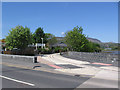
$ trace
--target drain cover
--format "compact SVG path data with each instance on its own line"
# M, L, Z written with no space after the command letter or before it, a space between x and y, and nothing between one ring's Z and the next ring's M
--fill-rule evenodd
M33 69L40 67L42 66L34 66Z
M81 76L79 75L73 75L79 77Z

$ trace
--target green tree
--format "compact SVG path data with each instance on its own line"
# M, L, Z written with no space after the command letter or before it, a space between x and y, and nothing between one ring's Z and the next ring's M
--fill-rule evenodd
M2 39L0 40L2 48L0 48L1 49L5 50L5 39Z
M22 26L18 26L20 25L16 26L15 28L11 28L13 29L8 31L10 31L8 34L8 36L6 36L6 41L5 39L6 43L6 46L7 48L12 50L13 48L24 49L28 46L28 44L32 43L31 39L32 41L32 35L29 28L25 27L25 28Z
M43 38L43 42L46 43L47 43L47 39L43 30L44 29L40 27L36 29L35 33L33 33L33 42L36 43L42 43L42 39L40 38Z
M90 52L95 52L93 51L98 50L99 46L98 44L93 43L89 41L87 40L89 39L87 39L85 34L83 34L83 30L82 27L77 27L79 26L75 27L74 26L73 30L69 31L65 33L65 42L70 49L74 51Z
M98 43L94 43L89 41L86 47L85 48L87 47L87 49L84 49L90 52L100 52L101 50L101 48L99 44Z
M74 26L73 30L70 31L65 33L65 42L69 48L75 51L83 51L85 46L86 45L88 41L83 33L83 31L82 27L77 27L79 26L75 27Z
M47 39L47 43L49 47L50 47L56 43L57 41L56 37L52 34L48 33L45 33L45 35Z

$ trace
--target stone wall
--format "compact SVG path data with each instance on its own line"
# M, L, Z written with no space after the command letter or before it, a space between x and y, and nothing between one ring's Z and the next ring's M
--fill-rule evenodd
M82 52L63 52L62 55L66 57L80 60L92 62L103 62L107 63L116 62L118 61L118 55L107 53L96 53Z

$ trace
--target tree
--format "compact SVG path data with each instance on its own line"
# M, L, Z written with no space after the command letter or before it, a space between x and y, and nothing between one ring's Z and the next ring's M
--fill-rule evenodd
M20 25L16 26L15 28L11 28L13 29L8 31L10 31L8 34L8 36L6 36L6 40L4 41L6 41L6 45L8 49L12 50L13 48L24 49L28 46L28 43L29 45L32 41L31 42L32 38L31 35L32 37L32 35L29 28L25 27L25 28L22 26L18 26Z
M75 27L74 26L73 30L70 31L65 33L65 42L69 48L75 51L83 51L83 49L85 45L88 41L85 36L83 33L82 35L83 31L82 27L77 27L79 26Z
M74 51L80 51L84 52L82 51L87 52L93 52L98 48L95 48L100 46L96 46L99 44L95 44L89 41L87 40L89 39L87 39L85 34L83 34L83 30L82 27L77 27L79 26L75 27L74 26L73 30L69 31L65 33L65 42L70 49Z
M1 43L2 49L5 50L5 39L1 39L0 41ZM0 49L1 49L1 48L0 47Z
M84 49L85 47L84 51L91 52L100 52L101 50L100 45L98 43L94 43L90 41L85 45Z
M43 38L43 42L46 43L47 41L46 37L45 36L45 32L44 34L43 28L39 27L39 29L38 27L33 35L33 42L36 43L42 43L42 39L40 38Z
M50 47L56 43L57 41L56 37L52 34L48 33L45 33L45 35L47 39L47 43L49 47Z

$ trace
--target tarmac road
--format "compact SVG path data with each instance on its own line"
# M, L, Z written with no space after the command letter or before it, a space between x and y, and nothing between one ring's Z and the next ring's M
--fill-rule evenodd
M90 78L87 77L80 77L65 75L52 73L40 71L37 71L28 69L24 69L13 67L3 65L2 68L2 75L0 75L0 78L2 78L2 88L75 88Z

